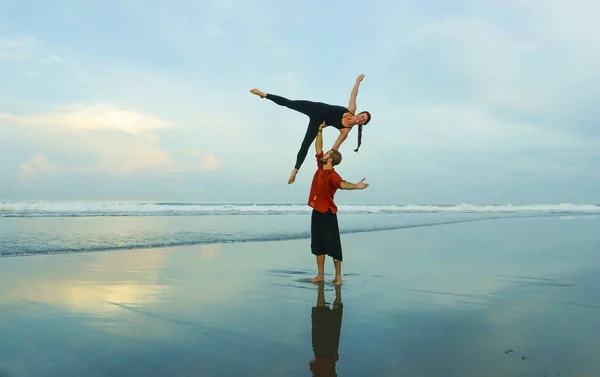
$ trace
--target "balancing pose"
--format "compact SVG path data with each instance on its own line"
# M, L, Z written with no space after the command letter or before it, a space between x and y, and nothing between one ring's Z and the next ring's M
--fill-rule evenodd
M343 259L341 242L337 216L337 207L334 201L334 196L337 189L348 190L361 190L366 188L370 185L364 182L365 178L355 184L346 181L334 170L334 166L339 164L342 159L341 153L333 149L324 154L322 148L323 144L322 133L323 123L318 127L315 146L316 150L317 170L314 175L310 191L308 205L313 208L311 220L311 252L316 256L318 271L318 275L310 281L315 283L324 281L324 270L325 256L329 255L333 260L335 267L335 278L331 284L336 285L342 284L341 264Z
M371 118L369 111L363 111L354 116L356 109L356 100L360 83L364 79L364 75L361 74L357 79L352 91L348 108L342 106L332 105L320 102L315 102L304 100L292 100L276 95L263 92L257 89L252 89L250 92L262 98L266 98L281 106L284 106L309 116L309 123L297 157L295 166L289 179L287 184L292 184L295 180L297 174L307 155L310 146L317 135L319 126L323 121L327 125L331 125L340 130L340 134L332 148L337 151L348 135L353 126L358 125L358 146L355 150L356 153L360 147L362 136L362 126L368 124Z

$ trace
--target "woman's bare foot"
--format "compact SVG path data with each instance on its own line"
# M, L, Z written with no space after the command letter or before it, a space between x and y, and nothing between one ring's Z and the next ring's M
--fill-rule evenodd
M342 276L336 276L334 280L333 280L331 284L334 285L340 285L344 282L343 281L341 277Z
M257 95L262 98L266 98L266 93L261 91L257 89L254 89L250 90L250 92L256 95Z
M288 184L291 184L295 182L295 179L298 172L298 169L293 169L290 177L288 181Z
M324 273L319 273L316 277L310 280L310 282L315 283L324 282Z

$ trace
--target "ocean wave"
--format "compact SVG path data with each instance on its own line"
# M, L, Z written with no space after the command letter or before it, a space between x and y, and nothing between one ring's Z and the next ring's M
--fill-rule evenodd
M112 236L98 238L96 244L90 244L87 238L79 242L72 242L69 246L58 243L35 242L22 245L0 245L0 257L87 252L94 252L114 250L128 250L199 245L207 244L228 243L267 242L306 239L310 238L310 231L282 231L275 232L235 232L231 233L215 232L177 232L172 234L155 236L142 234L138 237L128 237L119 240ZM551 214L501 215L481 217L392 225L379 225L367 227L351 227L339 230L341 234L346 234L385 231L455 224L468 222L503 219L546 217L555 217L561 215Z
M275 203L271 204L255 203L228 204L214 203L170 203L166 202L148 203L114 202L0 202L0 217L80 217L103 216L191 216L214 215L268 215L301 214L311 213L312 209L305 204ZM462 204L457 205L413 204L400 205L396 204L344 204L338 205L340 213L354 214L445 213L540 213L563 214L591 214L600 213L600 206L593 204L579 204L561 203L563 204L502 205L496 204L484 205Z

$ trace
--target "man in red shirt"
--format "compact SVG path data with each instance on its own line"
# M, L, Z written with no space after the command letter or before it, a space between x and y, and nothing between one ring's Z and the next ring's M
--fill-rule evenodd
M325 122L320 125L315 144L316 148L316 158L318 168L313 178L309 196L308 205L313 208L311 222L311 251L317 257L318 275L310 282L324 282L324 274L325 255L329 255L334 261L336 276L331 284L337 285L342 284L341 264L343 257L337 217L337 207L334 201L334 196L337 189L350 190L361 190L366 188L370 185L365 183L365 178L355 184L343 180L333 167L342 161L341 153L333 149L324 154L323 150L322 129L326 127Z

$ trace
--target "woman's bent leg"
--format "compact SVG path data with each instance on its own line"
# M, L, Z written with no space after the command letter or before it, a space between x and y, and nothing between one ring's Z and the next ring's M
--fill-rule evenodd
M323 121L315 118L311 118L308 125L304 138L301 144L300 150L298 151L296 160L295 169L299 170L307 156L309 148L315 139L318 133L319 126Z

